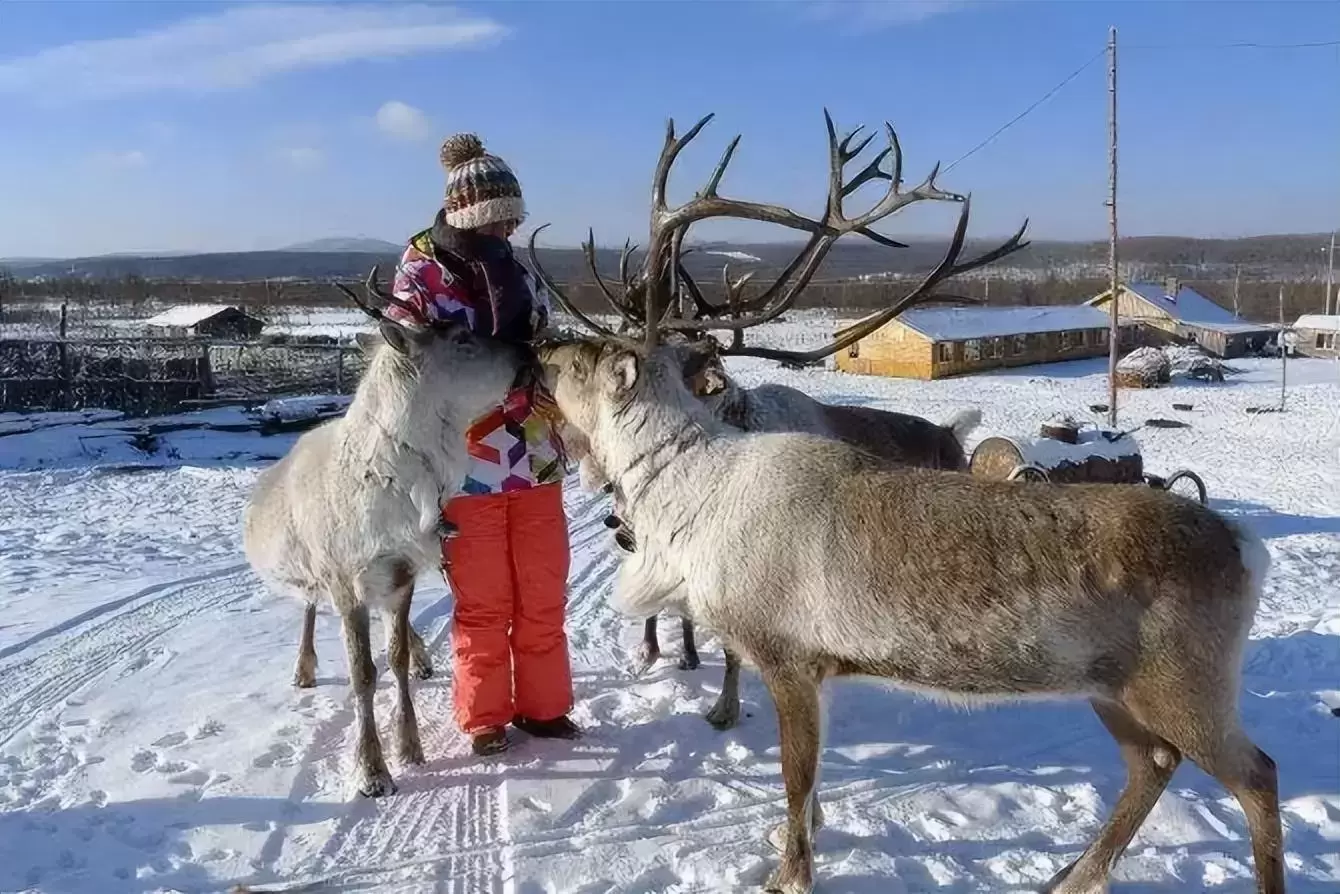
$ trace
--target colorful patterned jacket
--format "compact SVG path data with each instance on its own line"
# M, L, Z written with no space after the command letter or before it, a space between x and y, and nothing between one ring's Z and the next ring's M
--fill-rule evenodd
M495 252L486 271L483 265L466 260L474 252L461 250L463 233L445 226L440 217L435 226L412 236L398 265L393 287L394 296L415 306L428 319L454 318L481 334L527 341L547 323L549 309L546 294L500 239L492 243L504 245L502 256ZM558 432L562 418L552 397L540 382L532 382L512 388L500 405L474 422L466 433L470 460L459 494L468 495L508 492L561 481L567 470L567 458ZM391 304L386 313L401 322L413 322L405 312Z

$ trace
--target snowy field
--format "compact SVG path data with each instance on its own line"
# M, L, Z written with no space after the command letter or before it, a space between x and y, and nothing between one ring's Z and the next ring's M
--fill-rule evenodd
M327 610L318 622L319 686L302 692L290 687L301 606L266 593L252 577L240 553L240 506L261 465L288 447L290 438L202 431L173 432L152 461L86 422L0 438L0 891L97 894L225 891L235 885L323 892L671 893L755 890L776 858L763 836L784 814L775 713L757 676L743 675L744 718L737 729L718 734L701 719L721 683L721 652L705 638L701 670L678 671L678 638L666 624L661 664L636 676L629 658L640 628L606 606L616 560L601 522L608 504L569 481L567 500L573 550L569 622L583 741L526 740L496 759L475 759L450 721L450 594L433 574L423 577L413 611L439 672L415 690L428 766L394 771L400 794L378 801L350 800L345 789L353 716L337 621ZM823 758L822 797L827 825L816 838L818 890L831 892L1030 891L1078 854L1104 819L1125 777L1116 747L1084 704L1050 704L957 711L866 684L839 682L828 686L830 727ZM1121 395L1123 428L1156 416L1184 418L1191 428L1137 431L1150 472L1192 468L1205 478L1214 506L1265 536L1275 560L1246 661L1243 700L1248 731L1279 763L1291 892L1340 891L1340 687L1340 366L1328 361L1289 361L1288 413L1249 416L1244 408L1278 401L1278 361L1235 361L1245 372L1222 385L1184 385ZM938 420L977 404L985 418L969 445L990 434L1029 433L1058 410L1090 418L1087 405L1105 400L1104 361L1086 361L929 383L782 370L766 362L730 361L742 382L782 381L831 401L911 411ZM1115 872L1115 892L1254 891L1245 823L1237 805L1216 783L1185 763ZM393 693L383 672L377 710L388 735ZM775 328L773 341L796 340L796 323Z

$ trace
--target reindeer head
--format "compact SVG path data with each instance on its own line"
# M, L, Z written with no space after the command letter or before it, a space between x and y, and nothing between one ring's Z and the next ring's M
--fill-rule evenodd
M388 353L381 362L391 363L400 374L395 378L430 398L433 403L452 407L462 418L472 419L498 403L523 370L535 368L534 354L528 347L475 334L465 325L450 321L425 319L415 308L383 292L377 282L378 267L374 266L364 286L369 300L360 299L354 292L341 284L336 285L377 323L381 341L373 355ZM385 306L399 306L414 322L401 323L384 313Z

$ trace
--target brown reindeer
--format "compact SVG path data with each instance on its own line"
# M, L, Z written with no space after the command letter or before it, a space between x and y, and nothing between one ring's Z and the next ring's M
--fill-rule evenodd
M1095 841L1046 885L1059 894L1107 891L1109 874L1185 757L1192 760L1234 794L1247 818L1259 894L1283 894L1285 883L1276 765L1243 731L1238 704L1242 655L1271 558L1263 542L1204 506L1168 492L1125 486L1000 482L938 471L890 466L839 440L800 433L747 433L723 424L685 387L683 351L661 342L662 331L685 331L691 321L663 318L672 298L673 241L665 229L720 215L777 222L813 233L805 269L816 267L825 241L857 231L905 201L895 160L887 196L868 214L849 219L842 211L842 164L851 157L829 124L832 186L825 215L812 221L781 209L721 198L716 193L730 150L704 189L679 208L666 205L664 186L671 161L702 125L677 141L671 127L654 183L652 239L636 288L646 296L644 343L613 335L542 347L540 355L557 402L614 488L620 511L637 534L637 549L621 565L613 599L621 611L639 618L670 607L716 630L733 652L758 668L778 712L787 815L777 840L783 855L766 888L784 894L807 894L813 887L813 829L819 825L820 687L830 676L874 677L908 690L959 702L1066 697L1087 699L1119 746L1128 771L1126 785ZM777 317L794 299L795 288L779 292L747 317L695 323L735 331ZM947 259L893 313L967 265L955 261L969 213L966 199Z

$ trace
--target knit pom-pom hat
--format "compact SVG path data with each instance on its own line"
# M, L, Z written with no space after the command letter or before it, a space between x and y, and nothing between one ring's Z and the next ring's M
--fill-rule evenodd
M463 133L446 138L440 150L440 160L446 171L446 189L443 203L445 223L458 229L474 229L493 223L524 220L525 208L519 181L503 160L486 152L478 135Z

